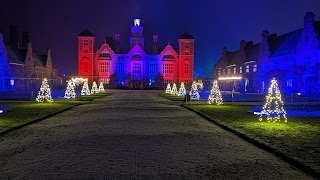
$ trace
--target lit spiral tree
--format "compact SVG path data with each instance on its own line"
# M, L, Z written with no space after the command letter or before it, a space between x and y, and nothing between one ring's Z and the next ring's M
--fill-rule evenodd
M167 87L165 93L170 94L171 92L171 87L169 82L167 85Z
M76 85L74 81L73 80L69 80L67 84L67 88L66 89L64 98L70 99L71 98L75 98L76 94L75 91L75 87Z
M178 94L181 98L182 97L186 96L186 90L184 84L184 82L181 82L181 83Z
M174 82L171 90L171 94L174 95L178 95L178 91L175 83Z
M267 115L267 121L270 122L280 122L281 120L281 115L282 115L285 122L287 122L286 113L283 106L284 106L284 103L281 98L281 95L277 81L274 77L271 81L271 84L268 90L268 94L266 97L266 102L261 113L259 120L261 121L263 120L262 116L265 115Z
M98 93L99 92L96 82L94 81L92 86L91 93L91 94Z
M89 81L84 81L83 86L81 91L81 95L90 95L91 94L89 89L88 82Z
M42 82L42 84L38 93L38 95L36 99L37 102L53 102L53 100L51 96L51 92L48 82L47 78L44 78Z
M221 92L219 88L218 81L216 80L215 79L208 99L208 104L215 104L219 105L222 104L223 101L222 98Z
M102 81L101 83L100 81L99 90L97 91L101 92L105 92L104 86Z
M191 90L189 94L191 99L195 99L199 100L200 96L200 95L198 91L198 83L195 82L197 81L193 81L191 88Z

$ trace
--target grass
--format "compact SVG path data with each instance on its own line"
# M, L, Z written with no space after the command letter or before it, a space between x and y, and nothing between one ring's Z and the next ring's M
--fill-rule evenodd
M173 101L184 101L184 98L179 96L165 93L158 94L160 95L160 96Z
M258 121L259 117L247 112L254 108L250 106L220 105L221 106L211 105L184 105L189 108L190 108L199 113L204 115L209 118L209 119L229 128L261 143L276 150L305 165L310 167L318 173L320 173L320 132L320 117L306 117L288 116L288 123L280 122L282 123L269 123L265 121Z
M50 103L39 103L34 101L30 102L16 102L12 101L12 102L0 103L0 107L5 107L11 109L11 111L1 114L0 115L0 134L10 130L38 120L54 114L72 107L80 104L79 101L89 101L112 94L113 93L99 93L88 96L77 97L74 99L54 99L54 102Z

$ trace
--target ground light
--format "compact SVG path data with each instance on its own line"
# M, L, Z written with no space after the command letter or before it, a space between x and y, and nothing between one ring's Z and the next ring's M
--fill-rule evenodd
M215 104L219 105L222 104L223 100L222 101L222 97L219 87L217 79L216 81L215 79L208 99L208 104Z
M266 115L267 117L267 121L270 122L280 122L281 118L281 114L282 115L285 122L287 122L286 113L286 112L283 107L285 105L284 104L281 98L281 95L277 81L274 77L271 81L271 84L268 90L268 94L266 97L266 102L264 106L263 107L259 120L262 121L263 119L263 115Z
M38 93L38 95L36 99L37 102L53 102L53 100L51 96L51 92L48 82L47 78L44 78L42 82L42 84Z

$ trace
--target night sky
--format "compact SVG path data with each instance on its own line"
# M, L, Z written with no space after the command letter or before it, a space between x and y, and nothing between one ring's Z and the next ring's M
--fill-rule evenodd
M221 55L224 45L230 51L239 48L240 40L259 42L261 38L261 32L265 30L280 35L303 27L303 18L307 11L311 11L317 15L316 20L320 18L320 0L314 0L199 0L97 0L93 1L83 0L6 0L1 4L0 17L0 30L8 36L9 25L17 25L21 31L28 31L32 33L32 45L38 52L51 47L54 64L59 68L59 74L77 75L77 35L87 27L96 37L96 45L102 44L106 36L112 36L116 33L121 33L121 46L128 47L129 43L130 28L135 17L140 16L144 30L146 47L151 47L153 34L159 34L159 44L164 47L169 41L178 51L178 39L186 30L195 37L195 72L204 77L213 77L213 72L212 68Z

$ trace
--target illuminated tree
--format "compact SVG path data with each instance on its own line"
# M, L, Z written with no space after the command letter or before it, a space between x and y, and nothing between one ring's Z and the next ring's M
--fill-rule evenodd
M90 95L91 94L89 89L88 82L89 81L84 81L83 86L81 91L81 95Z
M104 86L102 81L101 83L100 81L99 90L97 91L101 92L105 92Z
M178 94L177 88L175 83L174 82L171 90L171 94L175 95L179 95Z
M75 87L76 85L74 81L73 80L69 80L67 84L67 88L66 89L64 98L70 99L71 98L75 98L76 94L75 91Z
M91 94L98 93L99 92L96 82L94 81L92 86L91 93Z
M184 84L184 82L181 82L181 83L178 94L179 96L184 97L186 94L186 90Z
M215 104L219 105L222 104L223 101L222 98L221 94L217 80L214 80L214 82L209 96L208 101L209 104Z
M166 92L164 92L170 94L171 92L171 87L169 82L167 85Z
M37 102L53 102L53 100L51 96L51 92L48 82L47 78L44 78L43 82L42 80L42 86L41 84L40 91L39 90L38 95L36 99Z
M268 90L268 94L266 97L266 102L261 113L259 120L261 121L263 120L262 117L263 115L267 115L267 121L270 122L280 122L281 118L281 115L283 115L283 118L285 122L287 122L286 113L286 112L283 107L284 105L284 103L281 98L281 95L277 81L274 77L271 81L271 84Z
M191 90L189 94L191 99L195 99L199 100L200 96L198 90L198 83L197 85L196 81L193 81L191 88Z

